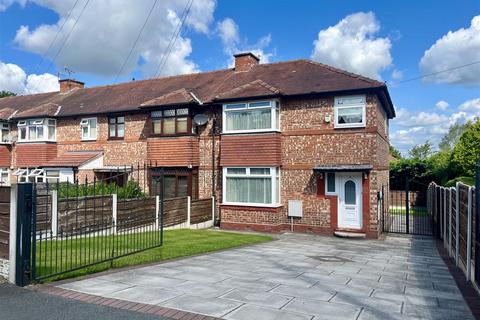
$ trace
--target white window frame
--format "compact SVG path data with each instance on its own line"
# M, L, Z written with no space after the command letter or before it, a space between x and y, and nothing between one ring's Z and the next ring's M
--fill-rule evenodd
M222 120L222 133L238 133L261 132L265 132L280 131L280 104L279 100L273 100L246 101L239 102L229 103L223 104ZM230 111L253 110L259 110L262 109L271 109L271 124L270 128L262 129L231 130L227 130L226 125L226 114ZM255 103L263 103L270 103L270 106L254 107L249 106ZM237 105L242 105L243 103L244 107L232 108L228 108Z
M366 95L358 95L354 96L347 96L335 97L334 102L334 128L361 128L366 126ZM362 123L338 123L338 110L349 108L353 107L362 107Z
M0 167L0 186L10 186L10 169L6 167ZM4 183L2 177L5 173L7 175L6 180Z
M81 134L81 140L84 141L93 141L97 140L98 132L98 120L96 117L92 117L90 118L82 118L80 122ZM92 137L91 134L91 130L93 126L91 125L91 121L94 120L95 120L95 124L96 132L95 137ZM88 132L87 137L84 136L84 132L82 128L87 127Z
M337 195L337 188L338 190L337 181L337 176L335 172L325 172L324 174L325 186L325 195ZM329 173L331 174L333 173L334 175L334 179L335 191L333 192L328 191L328 175Z
M20 131L18 135L18 142L41 142L45 141L56 142L56 119L48 118L41 118L39 119L32 119L22 120L18 121L17 126L19 131L22 128L25 128L26 131L24 140L21 136ZM35 139L30 138L30 130L31 126L36 128L41 127L43 128L43 138L39 139L37 136ZM54 135L53 139L48 139L49 133L49 127L54 127ZM50 121L54 121L54 125L50 125Z
M10 138L11 128L9 123L7 122L0 122L0 143L6 143L10 142L6 139L9 138ZM4 130L8 130L8 133L4 134Z
M277 207L281 206L281 171L279 167L270 167L264 166L248 167L231 166L227 167L223 167L223 173L222 200L222 204L239 206L270 207ZM272 200L272 204L258 203L234 202L229 202L226 200L227 196L227 177L242 177L246 178L251 177L259 177L264 178L269 177L271 180ZM270 169L270 174L250 174L251 169L255 169L256 168L261 168ZM247 173L243 174L227 174L228 169L245 169Z

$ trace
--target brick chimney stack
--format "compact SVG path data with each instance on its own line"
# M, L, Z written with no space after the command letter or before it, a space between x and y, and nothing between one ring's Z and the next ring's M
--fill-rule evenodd
M235 61L235 71L248 71L253 67L259 64L260 59L252 53L250 52L246 52L244 53L239 53L234 55Z
M59 80L60 88L60 93L65 93L73 89L80 89L84 88L84 83L73 79L61 79L63 80Z

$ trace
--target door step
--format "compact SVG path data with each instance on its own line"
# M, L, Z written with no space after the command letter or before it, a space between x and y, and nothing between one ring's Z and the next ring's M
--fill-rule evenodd
M334 234L335 236L343 238L363 239L366 238L366 234L364 233L353 232L341 231L335 231Z

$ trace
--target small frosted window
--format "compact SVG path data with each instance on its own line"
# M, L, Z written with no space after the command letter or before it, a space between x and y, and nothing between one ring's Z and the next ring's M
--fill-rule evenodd
M356 203L356 192L355 183L352 181L350 180L345 183L345 204L350 205L355 205Z

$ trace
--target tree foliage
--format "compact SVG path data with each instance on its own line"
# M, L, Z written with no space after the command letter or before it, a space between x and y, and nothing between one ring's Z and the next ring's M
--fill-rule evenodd
M0 98L11 96L16 96L16 94L12 92L3 90L1 90L0 93Z
M409 154L411 158L419 160L425 160L433 154L432 144L428 139L424 144L416 145L411 149L409 150Z
M438 151L434 151L431 142L427 140L424 144L414 146L409 152L409 158L397 158L390 163L390 169L391 185L399 187L403 185L405 176L407 175L422 183L427 184L433 181L442 185L452 185L457 181L461 181L465 183L471 183L474 179L477 161L480 159L480 120L477 119L475 123L459 124L452 125L439 144Z
M399 150L394 147L395 146L390 145L389 148L389 153L393 158L398 159L402 159L402 156Z
M461 174L465 176L473 177L475 174L475 170L476 164L480 158L480 120L475 123L468 123L466 128L464 132L458 141L453 150L452 159L452 163L456 171Z

